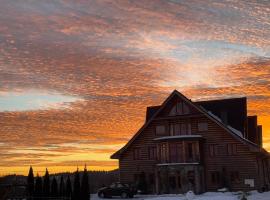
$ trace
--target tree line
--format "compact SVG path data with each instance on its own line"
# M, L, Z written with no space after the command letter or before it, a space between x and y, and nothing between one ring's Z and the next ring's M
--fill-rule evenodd
M38 173L36 177L34 177L33 169L31 165L29 171L27 178L27 193L28 199L34 200L39 199L56 199L79 200L90 200L90 191L88 175L86 165L83 172L82 176L81 178L78 167L74 175L73 181L72 183L71 179L69 175L64 178L62 174L59 181L55 176L51 179L47 168L45 174L42 178Z

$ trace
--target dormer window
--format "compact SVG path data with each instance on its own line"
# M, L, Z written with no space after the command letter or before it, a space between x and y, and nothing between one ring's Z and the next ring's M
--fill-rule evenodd
M190 110L188 106L185 102L181 101L177 102L177 104L175 106L174 105L169 114L169 116L174 116L178 115L189 114L190 112Z

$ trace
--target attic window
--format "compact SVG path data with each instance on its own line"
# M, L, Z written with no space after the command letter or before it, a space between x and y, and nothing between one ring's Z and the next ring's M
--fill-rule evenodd
M178 101L180 102L176 102L178 103L174 106L173 107L170 112L169 115L170 116L174 116L178 115L189 114L190 112L190 110L187 104L182 101Z

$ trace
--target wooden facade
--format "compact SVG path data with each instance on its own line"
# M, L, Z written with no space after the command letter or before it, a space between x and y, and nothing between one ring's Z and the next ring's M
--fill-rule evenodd
M147 115L145 124L123 148L110 157L114 159L119 159L120 181L128 183L136 183L143 173L143 175L147 183L147 192L152 193L183 193L189 190L193 190L197 193L216 190L225 187L231 190L260 190L267 189L270 182L269 159L269 154L261 146L259 139L252 141L248 140L247 135L261 139L261 127L256 125L256 130L260 130L255 133L248 132L247 117L239 119L239 123L246 127L241 127L241 132L235 128L238 124L233 120L234 127L230 126L230 119L224 119L226 109L221 109L221 117L216 115L219 109L207 110L206 107L190 100L177 91L174 91L164 102L161 106L151 107L147 109ZM231 114L227 108L227 113Z

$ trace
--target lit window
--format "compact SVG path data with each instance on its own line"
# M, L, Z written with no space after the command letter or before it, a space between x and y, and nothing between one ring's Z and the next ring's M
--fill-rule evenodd
M199 122L198 125L198 131L207 131L208 129L208 124L205 122Z
M159 125L157 126L156 127L156 135L165 135L166 133L166 129L164 125Z

